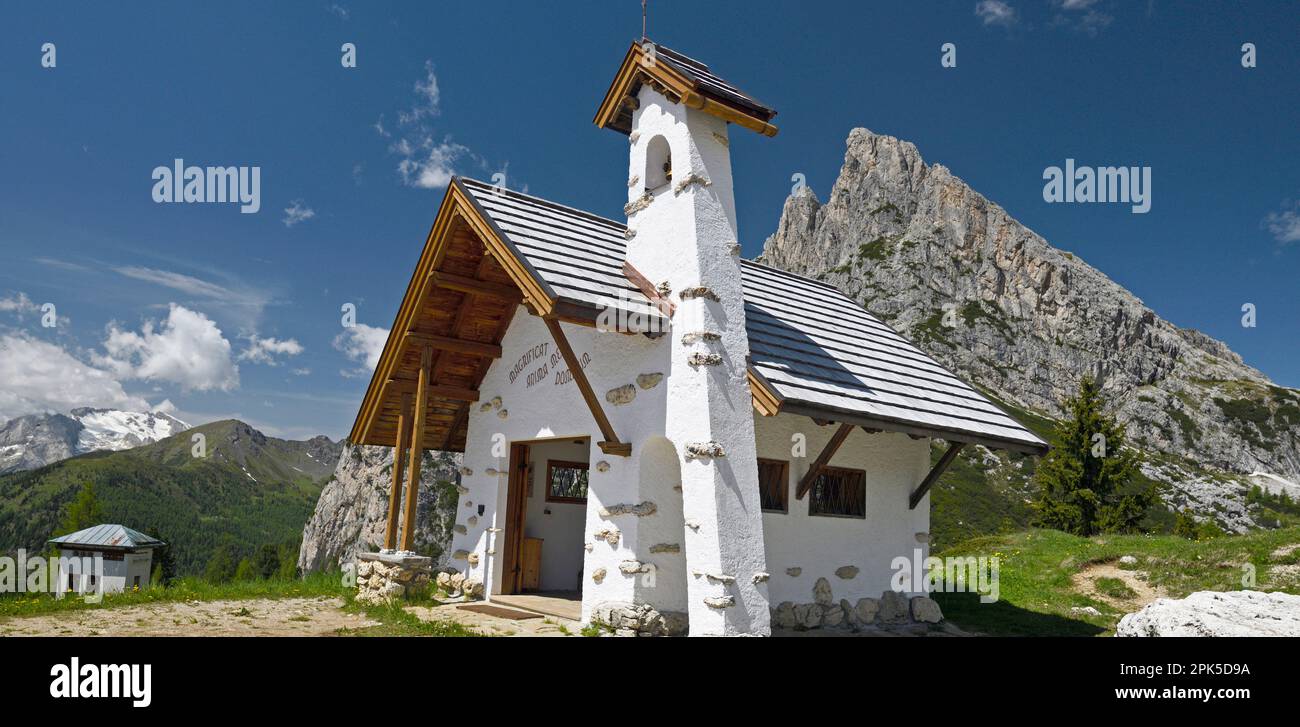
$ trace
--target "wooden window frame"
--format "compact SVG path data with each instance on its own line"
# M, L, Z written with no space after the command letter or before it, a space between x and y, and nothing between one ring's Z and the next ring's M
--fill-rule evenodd
M586 462L578 462L547 459L547 471L545 497L546 502L574 504L586 504L588 500L586 497L578 498L557 496L552 494L553 471L556 466L575 469L590 470L590 464Z
M823 466L809 489L808 511L809 517L823 517L866 520L866 471L862 469L841 467ZM815 493L819 482L823 477L837 473L855 473L861 475L862 487L862 515L821 512L814 512Z
M781 479L783 484L781 500L782 509L773 509L762 507L763 494L763 484L760 470L759 484L760 488L760 504L761 512L779 514L789 514L790 484L789 474L790 469L788 460L758 457L757 461L760 466L765 464L772 465L779 465L781 469Z

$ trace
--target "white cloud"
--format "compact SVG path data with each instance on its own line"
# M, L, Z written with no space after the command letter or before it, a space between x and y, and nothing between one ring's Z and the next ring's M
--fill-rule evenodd
M253 329L270 300L268 294L260 290L246 287L227 287L185 274L140 266L121 266L112 268L117 273L130 278L156 284L188 295L199 301L220 303L222 311L236 315L245 329Z
M350 18L350 12L347 8L335 3L326 7L326 11L346 21Z
M975 13L982 21L984 25L1000 25L1008 27L1016 24L1018 19L1016 10L1003 0L981 0L976 4Z
M304 202L300 199L296 199L291 202L290 206L284 209L285 216L281 219L286 227L291 227L303 221L313 218L316 214L313 209L305 206Z
M276 366L280 363L276 356L295 356L301 354L304 349L295 339L276 339L272 337L263 338L254 334L248 337L249 347L238 355L237 360Z
M400 112L398 118L400 123L404 125L415 123L440 114L440 89L432 61L425 60L425 79L417 80L414 86L417 98L416 103L410 111Z
M1095 4L1097 0L1060 0L1061 7L1066 10L1081 10L1086 9Z
M6 298L0 298L0 312L15 313L19 318L26 314L35 313L40 311L40 306L34 303L25 293L20 291Z
M1269 213L1264 220L1264 225L1269 231L1277 242L1283 245L1300 242L1300 201L1293 203L1285 203L1280 211Z
M425 76L414 84L415 101L409 110L399 111L396 133L384 125L382 114L373 127L381 137L392 140L388 151L399 158L397 169L400 180L407 186L424 189L437 189L446 187L456 173L456 165L465 158L477 159L470 149L452 141L451 137L437 132L432 122L441 114L439 83L431 60L425 60Z
M437 189L447 187L455 173L454 164L458 159L468 154L469 150L465 147L448 140L437 144L430 138L426 136L417 147L413 147L403 138L400 153L403 157L398 163L398 171L403 183L409 186L426 189Z
M48 257L35 257L33 261L47 266L56 268L67 271L83 273L88 272L93 272L92 268L82 264Z
M127 394L113 373L84 363L57 345L33 338L24 333L0 334L0 421L38 412L66 412L73 408L85 406L145 411L151 409L143 398Z
M159 327L152 321L146 321L139 333L122 330L110 323L108 337L103 344L108 355L94 357L95 363L113 372L120 378L176 383L186 390L233 390L239 387L239 371L231 357L231 346L215 323L202 314L172 303L166 320Z
M344 353L348 358L363 364L363 367L355 370L340 372L346 377L365 376L376 368L389 334L389 330L358 323L345 329L334 338L332 345L338 350Z

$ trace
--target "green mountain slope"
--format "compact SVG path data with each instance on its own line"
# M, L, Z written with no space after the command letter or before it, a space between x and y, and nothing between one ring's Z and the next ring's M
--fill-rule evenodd
M0 552L21 548L39 551L59 524L62 511L87 481L94 484L107 521L123 524L169 541L179 574L200 573L214 549L227 542L246 552L261 544L297 542L323 486L337 462L340 445L321 436L301 443L268 437L239 421L227 420L203 425L150 445L119 452L98 452L69 459L35 470L0 477ZM194 435L203 434L206 457L193 457Z

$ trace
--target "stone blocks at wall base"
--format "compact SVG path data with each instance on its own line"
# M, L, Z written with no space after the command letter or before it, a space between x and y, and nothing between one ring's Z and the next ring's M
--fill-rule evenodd
M462 597L468 600L479 599L484 596L484 584L479 580L470 578L453 568L445 568L437 574L435 582L438 589L452 598Z
M688 617L686 613L670 611L658 611L648 604L636 604L625 602L604 602L595 606L591 613L590 623L608 634L618 636L684 636L688 631Z
M919 595L909 597L901 593L886 590L880 598L863 598L854 603L842 598L838 603L817 602L796 604L788 600L770 609L773 628L786 630L837 629L859 631L871 629L884 630L927 628L929 624L938 624L944 619L938 604L927 596Z
M427 591L432 578L432 559L425 556L393 554L365 553L358 555L357 571L358 601L370 604L375 604L399 600L409 600Z

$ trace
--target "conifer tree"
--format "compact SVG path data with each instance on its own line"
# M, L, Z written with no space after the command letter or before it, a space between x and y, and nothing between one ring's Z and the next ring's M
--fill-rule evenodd
M1156 498L1153 487L1134 489L1133 479L1138 470L1137 453L1125 447L1125 428L1111 415L1107 414L1099 385L1091 376L1085 376L1076 395L1065 402L1066 417L1056 427L1057 442L1040 464L1035 475L1039 490L1038 500L1033 504L1038 524L1082 536L1094 535L1100 532L1132 532Z

